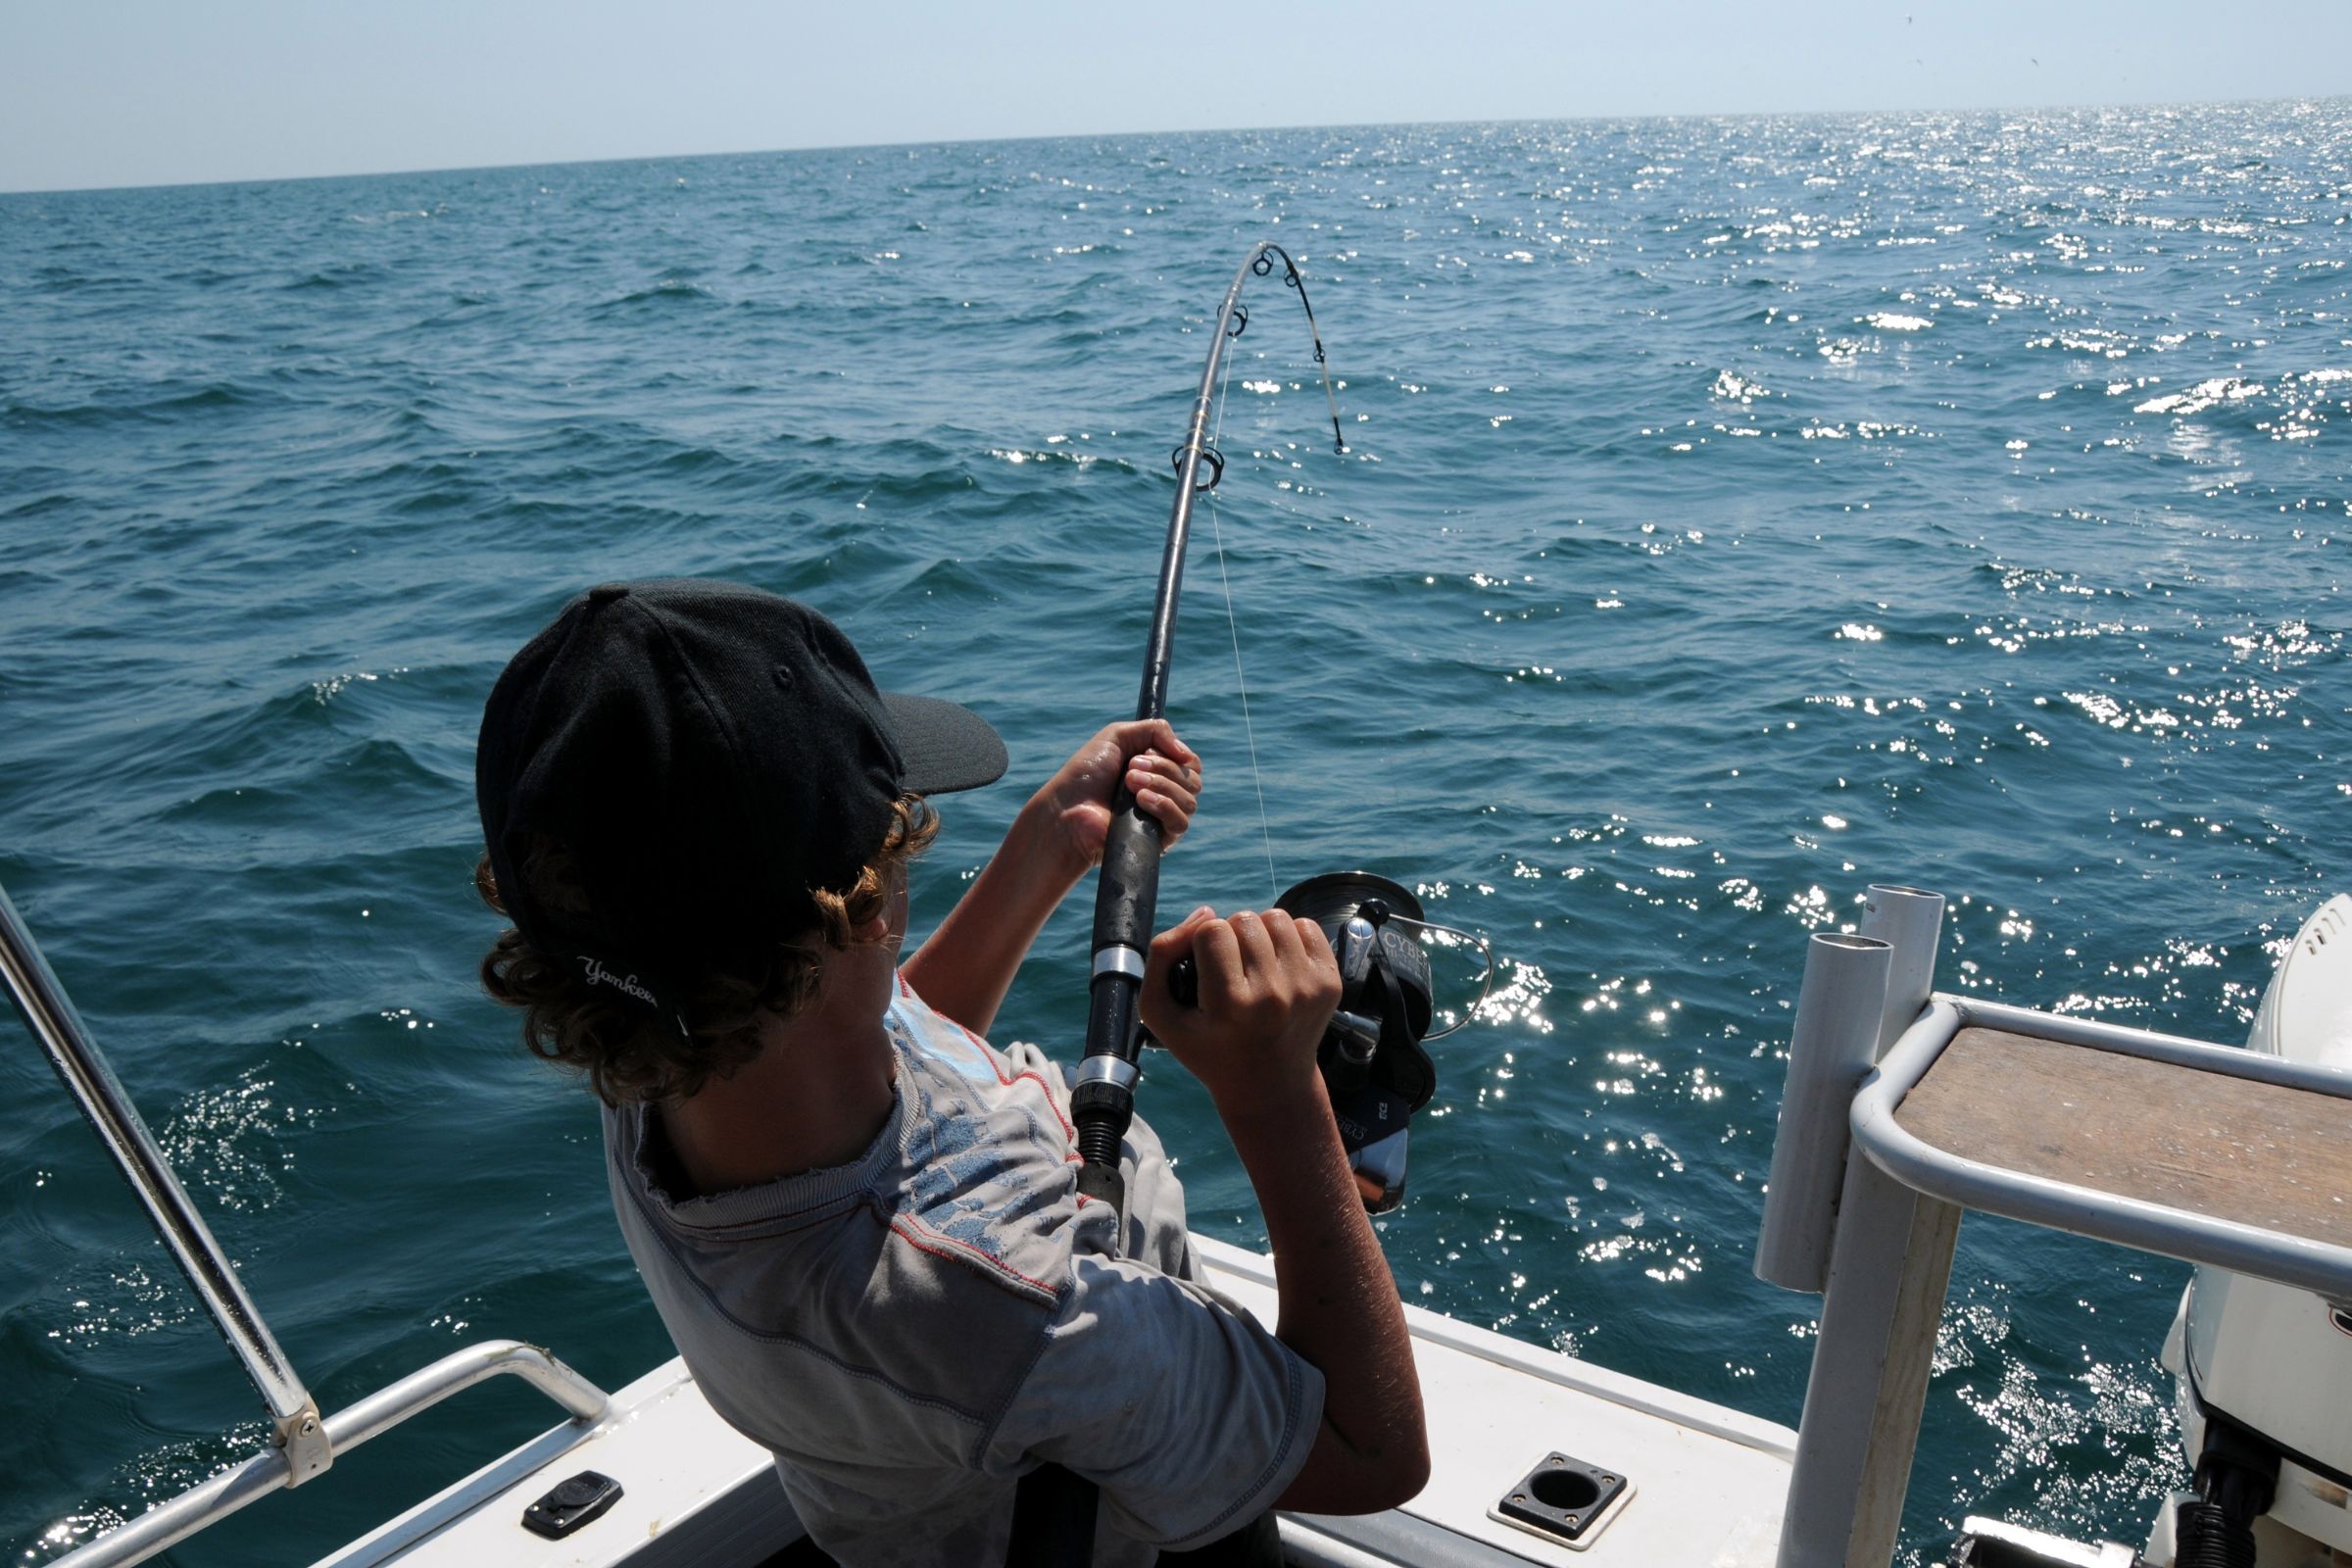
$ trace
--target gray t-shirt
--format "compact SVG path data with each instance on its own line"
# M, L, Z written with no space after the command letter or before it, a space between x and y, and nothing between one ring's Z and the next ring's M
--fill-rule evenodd
M1179 1187L1156 1138L1138 1120L1126 1144L1127 1217L1120 1256L1109 1256L1113 1219L1105 1204L1079 1198L1067 1092L1057 1069L1031 1046L1003 1053L923 1004L903 980L885 1020L897 1057L894 1111L857 1162L722 1194L674 1200L663 1189L658 1118L639 1105L606 1109L608 1165L620 1227L660 1313L712 1409L773 1453L788 1496L817 1544L851 1568L972 1568L1004 1562L1015 1479L1044 1460L1057 1461L1102 1487L1097 1564L1151 1564L1158 1546L1187 1547L1217 1539L1270 1506L1304 1463L1321 1420L1323 1378L1242 1309L1199 1284Z

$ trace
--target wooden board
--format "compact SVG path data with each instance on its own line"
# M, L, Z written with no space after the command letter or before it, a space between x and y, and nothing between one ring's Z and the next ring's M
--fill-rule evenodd
M1896 1123L1931 1147L1982 1163L2325 1243L2352 1247L2352 1100L1984 1028L1963 1028L1895 1111Z

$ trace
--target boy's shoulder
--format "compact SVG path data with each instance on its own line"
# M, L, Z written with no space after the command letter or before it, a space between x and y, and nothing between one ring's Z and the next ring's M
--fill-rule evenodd
M900 1155L874 1192L896 1233L911 1244L978 1268L999 1285L1052 1303L1066 1290L1074 1253L1109 1250L1115 1221L1106 1205L1078 1195L1075 1179L1078 1157L1059 1069L1031 1047L1003 1051L928 1006L903 982L886 1018L899 1063Z

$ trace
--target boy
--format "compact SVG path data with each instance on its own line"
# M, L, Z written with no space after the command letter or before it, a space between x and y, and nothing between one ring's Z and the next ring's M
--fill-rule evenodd
M484 899L513 918L482 966L492 996L521 1007L531 1050L582 1071L603 1102L609 1177L623 1234L663 1321L714 1410L774 1452L786 1492L815 1543L846 1565L1002 1563L1017 1477L1054 1460L1101 1486L1096 1562L1109 1568L1231 1539L1273 1507L1370 1512L1409 1497L1426 1477L1426 1443L1402 1311L1347 1170L1313 1055L1341 987L1330 950L1311 921L1202 909L1153 941L1144 1021L1208 1088L1256 1187L1278 1256L1282 1323L1274 1336L1199 1286L1178 1188L1155 1137L1137 1123L1124 1150L1129 1201L1123 1236L1103 1203L1080 1200L1061 1075L1033 1048L998 1052L981 1039L1032 940L1101 849L1122 784L1176 841L1197 806L1199 760L1161 720L1108 725L1046 781L940 930L901 963L908 867L937 827L927 797L993 782L1006 761L993 729L954 704L878 694L848 638L807 607L735 584L677 580L604 585L577 599L511 662L488 700L477 760ZM1167 968L1189 952L1201 969L1198 1007L1168 1001Z

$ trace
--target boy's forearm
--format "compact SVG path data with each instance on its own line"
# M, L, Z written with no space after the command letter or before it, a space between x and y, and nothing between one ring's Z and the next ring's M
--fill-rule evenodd
M1070 863L1033 802L1017 815L1004 842L944 921L903 964L907 979L929 1006L977 1033L988 1030L1015 973L1039 932L1086 868Z
M1280 1315L1277 1336L1326 1375L1325 1419L1366 1465L1378 1469L1425 1461L1426 1434L1410 1339L1394 1280L1366 1215L1319 1082L1284 1091L1265 1101L1219 1109L1250 1178L1265 1217L1276 1263Z

